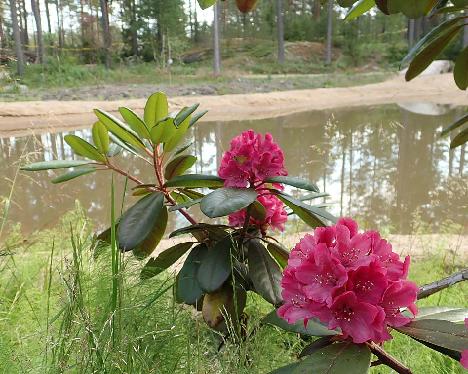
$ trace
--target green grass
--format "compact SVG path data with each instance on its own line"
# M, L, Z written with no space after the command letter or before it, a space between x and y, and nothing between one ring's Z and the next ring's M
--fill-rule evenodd
M0 258L0 373L53 373L58 372L83 373L266 373L275 368L294 361L305 344L299 337L269 326L260 326L259 321L272 307L254 295L249 296L247 311L249 337L238 346L227 341L218 352L222 338L207 328L201 317L190 308L175 304L171 289L173 276L167 273L143 282L138 277L142 263L129 256L121 257L110 249L96 258L93 253L91 235L93 225L78 206L76 210L65 216L56 228L35 233L26 238L21 235L19 226L11 227L1 249L3 254ZM412 368L414 373L430 374L443 373L463 373L458 363L426 348L396 332L393 339L384 346L389 352ZM456 260L436 257L415 262L412 266L410 278L420 284L430 282L460 269ZM467 285L458 285L422 301L420 305L466 306ZM391 373L385 367L372 368L372 373Z

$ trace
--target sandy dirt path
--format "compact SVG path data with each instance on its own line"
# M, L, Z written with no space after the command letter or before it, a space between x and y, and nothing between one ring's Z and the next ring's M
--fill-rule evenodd
M407 84L401 75L384 82L353 87L339 88L329 88L249 94L236 94L216 96L188 96L171 98L170 103L171 109L175 109L198 102L201 109L206 109L210 112L205 116L204 121L216 121L261 119L282 116L298 112L345 107L364 106L392 103L425 102L440 104L459 105L468 105L468 92L461 91L456 87L451 74L430 76L422 76ZM18 136L49 131L59 131L90 127L94 120L93 109L98 108L108 111L115 111L120 106L127 106L141 113L145 103L145 99L129 99L118 101L52 101L6 102L0 103L0 137Z

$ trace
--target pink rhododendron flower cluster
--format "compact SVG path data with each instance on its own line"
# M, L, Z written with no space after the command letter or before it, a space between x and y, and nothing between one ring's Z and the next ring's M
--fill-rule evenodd
M250 224L260 227L264 233L268 227L282 231L284 230L284 226L288 216L284 208L284 204L275 196L270 194L268 195L261 195L256 199L265 207L266 211L265 218L262 220L258 220L251 216L250 219ZM243 226L246 216L246 210L244 209L229 215L229 225L236 227L239 227Z
M247 130L231 140L230 149L224 153L218 173L223 180L226 187L243 187L254 186L256 187L270 177L287 175L287 171L284 167L284 155L282 150L273 140L271 134L267 133L263 139L261 134L256 133L252 130Z
M409 256L402 261L397 254L393 252L391 244L381 238L378 232L370 231L359 233L357 223L350 218L341 218L335 226L316 228L313 235L306 235L295 247L292 251L282 279L282 294L284 303L278 310L278 315L290 323L303 320L306 325L309 319L317 318L331 329L340 328L344 338L349 338L356 343L362 343L367 341L382 342L391 338L387 326L399 327L409 322L410 318L401 313L402 308L408 308L414 316L417 311L415 304L418 288L414 283L406 280L409 266Z
M224 186L229 187L240 188L251 187L255 188L259 194L258 201L266 208L266 214L264 220L258 220L251 216L248 223L259 227L264 234L268 227L282 231L284 230L284 225L287 219L287 215L282 202L265 188L265 182L268 178L276 176L286 176L287 172L284 166L284 155L282 150L274 141L271 134L267 133L264 137L260 134L256 133L252 130L247 130L231 140L230 149L224 153L218 173L221 178L224 179ZM246 215L246 210L244 209L229 215L229 224L232 226L243 226ZM282 191L283 185L275 183L271 186Z

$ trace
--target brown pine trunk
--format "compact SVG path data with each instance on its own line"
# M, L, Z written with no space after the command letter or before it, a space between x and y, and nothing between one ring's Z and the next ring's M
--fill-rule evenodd
M283 0L276 0L276 10L277 32L278 55L278 63L282 65L285 61L285 56L284 33L284 25L283 4Z
M24 57L22 48L20 27L18 17L18 11L17 7L16 0L10 0L10 8L12 25L17 62L17 72L19 76L22 76L24 72Z
M39 5L40 4L38 0L31 0L31 6L33 14L35 19L37 32L36 57L37 62L41 63L42 64L44 60L44 51L43 36L41 20Z
M50 15L49 4L49 0L44 0L45 6L46 18L47 20L48 32L49 36L52 32L51 25Z
M19 0L21 1L20 6L20 23L22 31L22 42L24 46L25 50L28 50L29 42L29 35L27 21L27 13L25 5L25 0Z
M111 38L109 20L109 15L108 0L100 0L101 12L102 17L101 19L103 31L104 45L105 65L108 70L111 66L111 55L110 57Z
M134 56L138 56L138 42L137 25L136 14L137 16L136 1L134 0L130 0L131 22L131 41L132 55Z

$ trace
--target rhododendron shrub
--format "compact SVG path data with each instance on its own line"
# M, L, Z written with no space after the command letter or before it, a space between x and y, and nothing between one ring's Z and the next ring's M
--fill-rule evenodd
M412 320L401 312L407 308L414 316L417 310L415 303L418 291L416 284L407 280L409 256L402 261L397 254L392 251L391 245L376 232L358 233L357 223L350 219L339 219L336 225L324 228L317 228L312 235L308 234L295 246L291 252L282 282L284 304L278 309L278 314L291 324L303 319L305 326L309 319L315 318L326 324L331 330L339 328L344 339L348 338L355 343L362 343L369 341L380 343L391 338L388 327L400 327Z
M193 174L189 172L197 160L190 152L191 142L183 143L191 128L205 112L197 112L198 104L170 114L165 94L158 92L149 97L142 116L125 107L119 108L120 118L98 109L89 139L67 134L65 140L77 156L72 160L39 161L22 167L26 171L66 170L53 179L53 183L73 182L80 176L107 170L122 175L132 186L132 194L122 215L112 220L111 227L94 237L96 255L110 248L116 277L121 276L114 263L120 259L117 249L141 259L150 256L166 233L169 214L179 214L188 224L168 234L179 239L173 246L148 259L141 269L140 278L147 282L184 257L182 268L178 268L174 284L174 296L177 302L195 306L210 327L236 343L249 336L247 327L251 323L245 310L248 293L256 293L275 308L261 321L301 335L319 337L303 350L300 356L305 358L280 372L315 372L332 367L337 374L367 373L373 354L378 358L373 365L384 364L401 373L410 373L409 369L388 354L379 344L389 340L394 332L406 334L427 346L466 364L467 335L462 322L467 310L450 308L420 308L417 315L416 298L422 298L468 278L467 272L460 272L446 279L419 288L408 279L409 258L400 258L376 231L359 232L356 222L351 219L338 220L315 201L325 196L314 183L288 175L285 165L285 155L271 135L248 130L235 137L223 155L217 175ZM271 236L286 229L287 219L302 221L302 227L310 227L314 233L305 236L291 252ZM121 155L143 159L154 175L150 180L140 180L141 170L123 170L118 166ZM198 205L204 216L201 223L190 210Z

